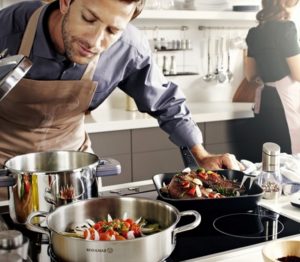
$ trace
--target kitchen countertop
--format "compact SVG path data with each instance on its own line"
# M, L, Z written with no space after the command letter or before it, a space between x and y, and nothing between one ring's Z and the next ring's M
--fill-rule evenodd
M114 131L143 128L158 127L158 124L156 120L147 114L136 111L127 111L121 108L102 108L100 107L86 115L85 124L87 133L92 133ZM193 120L198 123L206 122L230 120L245 118L250 118L254 116L252 109L253 103L243 103L221 102L201 102L197 103L188 103L192 116Z
M186 260L186 262L194 262L198 261L205 262L254 262L263 262L262 251L263 246L267 243L266 242L254 245L223 252L189 260ZM300 223L300 208L295 207L290 204L290 196L281 196L280 200L276 203L271 200L266 200L262 199L258 204L278 213L294 220ZM107 191L119 189L124 189L130 187L132 188L147 185L153 184L152 180L146 180L142 181L110 186L103 187L101 191ZM292 236L286 237L280 239L295 239L300 240L300 234Z

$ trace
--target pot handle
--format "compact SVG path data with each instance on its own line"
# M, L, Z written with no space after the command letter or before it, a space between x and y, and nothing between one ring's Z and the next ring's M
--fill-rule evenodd
M96 177L100 177L107 176L117 175L121 174L121 167L120 163L116 160L111 158L104 158L98 161L100 162L96 168Z
M33 212L28 215L26 223L26 228L27 228L32 231L44 234L47 234L49 237L50 240L50 232L39 225L35 223L32 222L34 218L42 217L46 218L46 216L50 213L42 211L36 211L38 212Z
M14 178L10 176L7 175L9 175L9 171L6 169L0 169L0 187L9 187L15 185L16 182Z
M175 238L177 234L186 231L191 230L195 228L200 224L201 220L201 216L198 211L193 210L190 210L186 211L180 212L180 217L187 216L194 216L195 218L195 220L191 223L188 224L174 229L173 234L173 243L175 243Z

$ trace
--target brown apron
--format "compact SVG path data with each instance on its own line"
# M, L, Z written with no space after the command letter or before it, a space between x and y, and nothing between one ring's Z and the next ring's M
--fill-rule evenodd
M91 81L99 57L96 57L88 66L81 80L65 81L66 80L50 81L42 81L26 79L22 79L17 85L0 103L0 164L3 164L8 159L17 155L33 152L56 150L69 150L92 151L90 141L84 126L84 117L97 86L97 82ZM37 22L42 9L42 7L34 12L30 19L23 37L19 53L29 57L37 26Z

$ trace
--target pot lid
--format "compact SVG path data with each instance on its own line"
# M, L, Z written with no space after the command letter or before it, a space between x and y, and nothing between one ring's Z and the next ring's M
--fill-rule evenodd
M12 89L25 75L31 67L32 65L31 61L26 57L22 55L18 55L10 56L3 58L1 57L5 56L5 52L3 51L0 55L0 102Z

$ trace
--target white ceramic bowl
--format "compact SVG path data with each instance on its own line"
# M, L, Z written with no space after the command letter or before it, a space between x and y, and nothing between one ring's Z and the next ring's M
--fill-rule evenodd
M277 259L284 257L291 256L295 256L300 258L300 240L274 240L265 245L262 250L262 254L263 256L264 262L276 262L280 261Z

